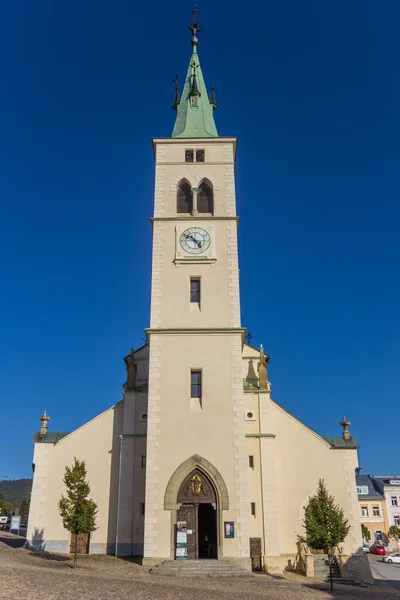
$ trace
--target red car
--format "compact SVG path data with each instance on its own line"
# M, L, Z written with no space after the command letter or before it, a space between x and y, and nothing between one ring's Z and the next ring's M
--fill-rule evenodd
M370 547L370 553L380 555L386 555L386 550L384 546L377 544L375 544Z

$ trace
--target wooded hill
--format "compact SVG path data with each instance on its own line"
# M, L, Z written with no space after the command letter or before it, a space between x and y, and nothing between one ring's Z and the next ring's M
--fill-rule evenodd
M15 480L0 480L0 494L3 494L6 501L10 502L15 508L19 508L21 504L23 499L29 500L31 492L32 484L32 479L19 479Z

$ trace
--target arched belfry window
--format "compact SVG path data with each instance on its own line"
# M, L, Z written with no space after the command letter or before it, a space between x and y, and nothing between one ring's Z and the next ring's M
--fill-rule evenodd
M182 180L178 185L177 192L177 213L181 213L190 214L192 211L192 193L190 184L186 180Z
M213 191L211 183L207 180L203 180L200 184L198 190L197 201L197 205L198 213L204 213L213 214L214 210Z

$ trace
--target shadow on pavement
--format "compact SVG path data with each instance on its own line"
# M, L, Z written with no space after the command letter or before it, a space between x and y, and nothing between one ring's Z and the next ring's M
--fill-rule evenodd
M13 536L7 536L7 534L5 534L0 537L0 542L10 547L15 548L20 548L24 546L25 542L25 538Z

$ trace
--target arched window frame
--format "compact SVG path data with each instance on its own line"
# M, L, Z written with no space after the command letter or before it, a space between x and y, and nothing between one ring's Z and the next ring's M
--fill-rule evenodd
M214 215L214 188L212 182L208 178L204 178L198 183L197 194L197 213L202 214ZM205 211L199 209L203 208L201 205L201 200L200 196L201 192L201 189L203 185L208 187L210 196L206 197L209 204L208 208L212 210Z
M189 181L185 177L178 182L176 190L176 210L178 214L192 214L193 208L193 197L191 185ZM187 193L186 197L188 202L188 210L180 210L182 207L182 203L180 207L181 200L179 195L181 190L183 186L187 187Z

